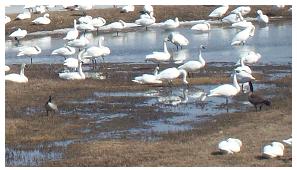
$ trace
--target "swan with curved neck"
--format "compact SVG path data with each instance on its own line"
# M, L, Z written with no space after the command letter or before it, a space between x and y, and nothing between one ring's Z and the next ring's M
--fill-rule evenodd
M47 12L46 15L45 13L43 17L39 17L32 21L33 23L39 25L37 24L42 25L46 25L50 23L52 21L49 19L49 15Z
M231 44L232 46L235 45L245 44L248 38L254 36L255 30L255 26L252 25L248 27L241 31L236 34L232 40Z
M166 43L168 40L166 37L163 42L164 51L162 52L154 52L151 54L147 55L146 54L145 61L151 61L157 63L163 62L167 62L170 61L171 56L169 52L168 51Z
M149 15L148 15L145 17L143 17L135 21L136 24L140 25L145 27L147 31L148 26L152 25L154 24L156 20L154 16L153 17L153 12L150 12Z
M74 40L78 37L79 33L77 29L77 24L75 18L73 22L74 24L74 25L73 29L68 32L67 33L65 37L62 39L67 40L69 41Z
M159 67L158 65L154 70L154 74L153 75L149 74L144 74L141 76L135 77L134 80L131 81L141 84L161 84L162 82L162 81L157 79L156 76L158 75Z
M193 72L198 70L204 67L206 63L203 57L202 58L202 54L201 50L207 48L203 45L200 45L199 52L199 54L198 61L194 60L189 61L178 67L179 69L183 69L187 71L189 74L189 72Z
M28 78L24 75L24 72L25 64L23 64L21 65L20 74L13 73L11 74L5 75L5 80L14 82L19 83L26 83L28 82Z
M85 79L85 75L82 70L82 63L81 58L82 60L83 53L85 53L85 51L80 51L78 55L78 72L71 72L63 73L59 73L59 77L63 79L70 80L80 80Z
M157 79L162 81L166 81L170 83L172 83L172 79L173 80L179 77L180 76L182 76L182 80L183 84L188 85L188 82L186 78L187 78L187 73L186 71L182 69L178 69L174 67L170 68L169 68L162 71L156 76Z

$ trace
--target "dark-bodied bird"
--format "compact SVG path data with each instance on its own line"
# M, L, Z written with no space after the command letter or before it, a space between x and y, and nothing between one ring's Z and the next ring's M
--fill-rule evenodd
M48 112L54 112L54 113L58 112L58 108L57 105L52 102L52 98L50 95L49 98L47 102L45 103L45 107L47 114L48 117Z
M261 109L264 104L268 106L272 105L271 104L271 102L258 95L254 93L253 88L252 82L250 80L249 84L250 88L250 91L248 95L248 99L251 104L253 104L256 109L257 112L257 105L260 105L260 108L259 106L260 110L261 110Z

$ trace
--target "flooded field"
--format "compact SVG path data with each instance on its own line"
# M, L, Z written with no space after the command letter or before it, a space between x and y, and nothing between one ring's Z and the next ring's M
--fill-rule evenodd
M105 58L105 63L100 63L96 70L87 64L82 67L88 79L81 81L65 81L60 79L57 73L63 70L63 57L57 56L49 56L52 50L63 46L64 42L59 36L46 36L21 42L23 46L39 45L43 50L41 54L33 58L33 65L26 69L25 73L29 79L29 83L25 85L18 85L11 83L6 83L6 124L13 128L6 131L5 162L6 166L43 166L51 162L60 161L66 158L65 155L70 147L95 141L124 140L150 142L166 140L164 135L173 133L190 132L196 129L204 122L214 120L216 116L248 112L254 112L254 107L247 101L247 93L242 93L229 100L229 106L225 105L226 99L218 97L206 97L210 90L223 83L232 83L230 75L240 55L250 50L261 53L262 57L259 62L251 67L256 78L254 88L266 97L273 101L288 97L287 93L277 94L273 91L279 91L290 85L281 82L292 77L292 24L288 21L269 23L265 28L256 27L255 36L248 40L247 45L234 47L230 46L230 42L236 30L226 27L222 28L215 25L209 33L194 33L187 27L176 29L190 40L190 45L177 52L174 45L168 44L169 50L173 55L174 63L160 64L160 70L177 65L183 62L197 58L198 54L198 48L202 43L208 46L202 53L207 63L207 68L189 78L189 87L183 86L179 80L174 81L173 85L138 85L131 81L134 77L147 73L151 73L156 65L151 63L145 63L144 56L154 51L163 51L162 39L170 33L159 28L155 28L148 31L138 30L134 32L122 32L118 38L112 33L102 34L105 38L104 45L111 49L111 54ZM6 51L5 61L7 65L12 65L12 72L18 72L20 63L30 63L30 58L16 56L19 47L15 46L14 41L6 40ZM52 113L47 117L43 106L49 95L53 95L55 101L59 107L59 113ZM98 36L89 33L87 36L95 46L98 40ZM263 107L264 112L277 106L271 108ZM27 127L19 131L17 127ZM17 100L22 97L26 100ZM11 125L16 121L16 125Z

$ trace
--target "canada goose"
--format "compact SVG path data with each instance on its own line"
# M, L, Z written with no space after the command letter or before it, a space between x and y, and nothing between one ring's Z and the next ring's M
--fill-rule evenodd
M50 94L48 101L45 103L45 107L47 114L48 117L48 112L55 112L53 113L58 112L58 108L57 105L52 102L52 98Z
M256 109L257 112L257 105L260 105L260 111L263 105L264 104L268 106L272 105L271 104L271 102L254 93L253 88L252 82L250 81L249 80L250 91L248 95L248 99L251 104L253 104Z

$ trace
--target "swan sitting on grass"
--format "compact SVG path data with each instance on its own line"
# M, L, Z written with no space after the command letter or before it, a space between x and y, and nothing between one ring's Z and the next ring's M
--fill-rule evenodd
M26 83L28 82L28 78L24 75L24 72L25 64L22 64L21 67L20 74L13 73L11 74L5 75L5 80L14 82L19 83Z

